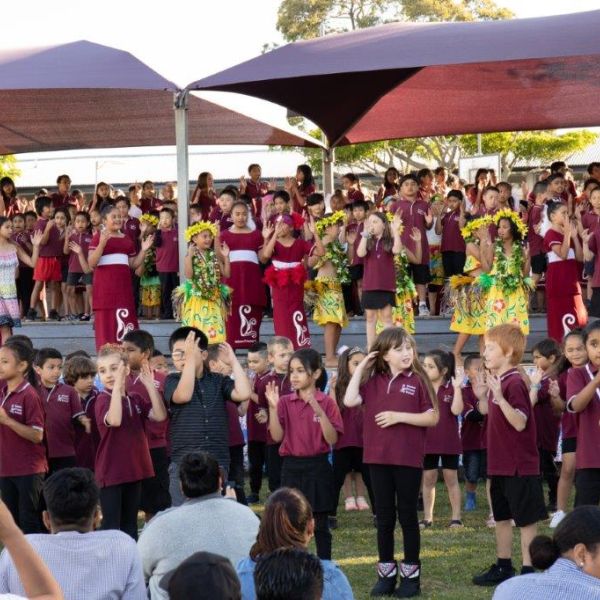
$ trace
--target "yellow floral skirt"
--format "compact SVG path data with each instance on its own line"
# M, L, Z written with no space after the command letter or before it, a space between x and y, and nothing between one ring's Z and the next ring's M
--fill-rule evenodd
M226 335L224 318L221 306L216 302L200 298L196 296L192 296L183 302L181 313L182 326L189 326L198 328L205 333L208 338L208 344L214 344L226 342Z
M410 334L414 334L415 330L413 299L413 295L408 292L401 294L396 294L396 305L392 310L392 318L394 326L403 328ZM377 335L385 328L382 322L378 320L376 326L376 333Z
M161 287L159 279L157 275L156 277L141 278L140 287L140 301L142 306L148 308L159 307L161 304Z
M313 290L316 294L316 300L314 305L313 318L318 325L323 326L329 323L339 324L342 328L348 326L348 319L346 314L342 289L340 283L333 278L323 277L310 282Z
M450 327L451 331L472 335L483 335L487 329L487 295L477 282L469 277L461 276L457 276L450 279L451 290L450 299L453 308L453 312Z
M521 287L509 294L498 287L494 285L490 289L487 297L486 310L486 330L498 325L508 323L518 325L525 336L529 333L528 300L527 288Z

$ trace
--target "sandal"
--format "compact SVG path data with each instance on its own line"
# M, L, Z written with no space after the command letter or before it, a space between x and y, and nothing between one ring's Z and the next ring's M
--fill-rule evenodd
M458 519L454 519L450 521L449 528L460 528L464 527L462 520Z
M352 496L345 498L345 510L348 511L354 511L358 510L356 499Z
M359 511L365 511L370 510L370 507L366 500L364 496L359 496L357 497L356 498L356 504Z
M429 528L433 526L433 521L431 521L423 519L419 521L419 528L421 529L425 529Z

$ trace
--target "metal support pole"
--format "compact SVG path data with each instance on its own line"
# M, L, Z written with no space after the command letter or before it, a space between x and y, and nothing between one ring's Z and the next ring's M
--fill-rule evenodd
M477 153L480 157L483 153L482 152L482 136L479 132L479 134L477 134Z
M174 100L176 143L177 177L177 183L178 229L179 251L179 273L181 281L185 280L184 269L184 262L187 249L187 244L185 240L185 231L188 226L189 202L189 174L188 151L188 109L187 105L188 91L183 90L175 93Z
M322 166L323 180L323 191L325 195L334 193L334 163L335 157L333 148L329 149L323 149L323 162Z

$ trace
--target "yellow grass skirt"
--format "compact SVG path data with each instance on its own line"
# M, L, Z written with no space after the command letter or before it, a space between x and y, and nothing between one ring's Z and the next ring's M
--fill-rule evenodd
M314 302L313 319L318 325L323 326L329 323L339 324L342 328L348 326L348 319L346 314L342 289L340 284L335 278L327 277L318 278L305 283L305 290L314 295Z
M181 310L181 321L183 326L189 326L198 328L207 335L209 344L214 344L226 342L226 334L222 308L217 302L204 299L196 296L192 296L184 301Z

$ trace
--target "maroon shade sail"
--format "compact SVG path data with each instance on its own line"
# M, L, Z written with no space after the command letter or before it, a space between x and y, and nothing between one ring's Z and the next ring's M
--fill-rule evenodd
M80 41L53 47L4 51L0 52L0 154L71 149L175 145L175 136L173 102L178 86L157 73L129 53L86 41ZM279 128L191 95L188 104L188 140L190 144L272 144L288 146L319 146L319 142L291 128Z
M188 89L229 91L255 96L284 106L310 119L323 130L332 146L386 139L436 135L600 125L600 15L599 11L539 18L498 21L447 23L397 23L290 44L189 85Z

